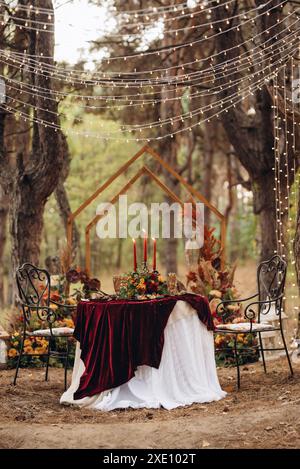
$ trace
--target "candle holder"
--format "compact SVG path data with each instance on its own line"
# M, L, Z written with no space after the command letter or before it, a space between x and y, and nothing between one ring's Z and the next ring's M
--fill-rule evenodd
M148 273L149 271L148 266L146 261L145 260L142 264L141 271L144 273Z

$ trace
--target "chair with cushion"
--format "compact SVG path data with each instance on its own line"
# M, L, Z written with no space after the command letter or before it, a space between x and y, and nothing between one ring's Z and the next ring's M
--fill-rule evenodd
M232 334L234 342L234 353L237 370L237 383L239 389L240 387L240 371L239 354L237 344L237 336L240 334L258 334L259 344L258 349L261 353L264 370L266 373L266 363L264 353L266 351L284 351L287 359L291 375L293 375L293 370L287 347L283 329L282 319L284 292L287 268L286 262L279 255L274 255L270 260L262 262L258 267L257 272L257 279L258 293L247 298L236 300L229 300L221 301L217 307L217 313L221 311L227 305L234 303L242 304L246 303L244 314L245 322L233 324L221 324L216 326L216 334ZM282 347L267 349L263 347L262 336L265 332L271 331L278 331L282 339ZM270 311L272 307L278 319L278 325L269 324L263 320Z
M58 357L64 359L64 382L65 390L67 387L67 371L69 351L69 338L72 337L74 330L68 327L54 327L54 323L63 316L70 314L70 310L74 310L75 306L69 305L61 304L51 299L51 290L50 275L47 270L39 268L29 263L24 264L16 270L16 279L19 296L18 300L22 308L23 316L23 330L21 347L13 383L15 386L17 379L22 356L33 356L25 352L24 347L24 343L26 339L35 337L47 339L48 343L48 349L47 353L35 354L35 356L47 356L46 367L45 380L48 380L49 361L51 357ZM66 342L65 350L61 351L57 350L56 341L59 338L64 338ZM33 318L42 326L38 329L30 330L30 323ZM60 315L58 315L55 308L60 307Z

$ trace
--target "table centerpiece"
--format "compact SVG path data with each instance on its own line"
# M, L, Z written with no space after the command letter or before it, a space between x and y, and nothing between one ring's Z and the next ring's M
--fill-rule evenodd
M149 271L146 266L138 270L123 275L119 291L118 296L123 299L136 299L140 300L151 299L162 297L169 294L167 283L163 278L161 274L157 271Z

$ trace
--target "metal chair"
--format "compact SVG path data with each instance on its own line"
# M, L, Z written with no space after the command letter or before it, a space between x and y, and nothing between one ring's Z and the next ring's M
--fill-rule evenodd
M244 316L247 322L234 324L222 324L217 326L216 331L217 334L232 334L234 342L234 354L237 370L237 380L238 390L240 387L240 370L239 355L237 344L237 334L258 334L259 342L258 350L261 354L265 374L266 372L266 363L264 353L266 351L285 351L291 375L293 375L293 370L287 347L282 324L282 310L287 267L286 263L279 255L274 255L271 259L263 262L258 266L257 273L257 277L258 293L247 298L236 300L226 300L219 303L216 309L217 313L228 304L247 302L257 297L257 301L252 301L245 307ZM262 341L262 334L271 331L279 331L281 335L283 347L275 348L264 348ZM268 314L271 308L274 308L275 313L278 318L278 326L264 323L260 321L264 315Z
M16 270L16 279L19 295L18 299L21 305L23 314L23 330L20 354L19 355L15 374L13 384L16 385L21 360L23 356L33 356L24 352L24 343L26 338L39 337L44 338L48 340L48 350L47 354L37 354L34 356L47 356L46 365L45 381L48 380L49 363L50 357L59 357L64 359L64 388L67 389L67 371L69 352L69 339L73 334L74 330L71 328L58 328L52 326L58 318L57 314L51 307L51 303L59 306L64 312L75 308L74 306L61 304L50 299L51 288L50 275L47 270L39 268L29 263L24 264ZM43 328L37 330L29 331L28 328L34 314L36 318L42 325L42 328L46 322L47 328ZM63 352L55 350L55 343L58 338L62 338L66 339L66 348Z

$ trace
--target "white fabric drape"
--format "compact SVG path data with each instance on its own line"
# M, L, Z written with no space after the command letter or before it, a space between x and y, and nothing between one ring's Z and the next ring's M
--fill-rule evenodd
M80 356L81 352L78 343L77 345L71 387L61 396L60 404L72 404L104 411L108 411L118 408L156 408L163 407L169 410L181 406L218 400L224 398L226 393L221 390L216 371L214 351L213 335L199 319L196 311L186 302L178 301L171 314L164 333L165 341L159 370L148 366L142 366L138 368L134 376L129 382L111 390L91 397L87 397L75 401L72 396L79 386L79 382L85 368Z

